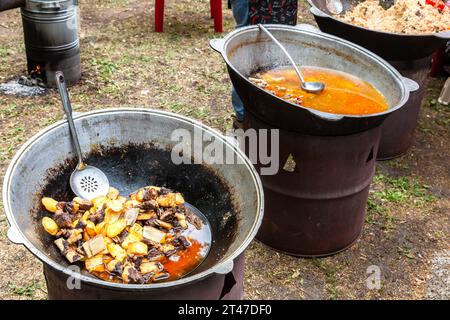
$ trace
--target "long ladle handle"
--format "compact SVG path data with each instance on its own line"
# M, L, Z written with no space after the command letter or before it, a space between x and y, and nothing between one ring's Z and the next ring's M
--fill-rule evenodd
M262 24L258 24L258 27L270 37L280 48L285 54L294 68L294 69L298 76L302 84L306 82L305 81L302 75L295 62L291 56L285 48L267 29Z
M57 86L68 122L72 140L74 146L78 157L78 169L83 169L84 165L82 154L75 126L73 121L72 112L72 108L69 97L63 73L60 71L55 72L55 78Z

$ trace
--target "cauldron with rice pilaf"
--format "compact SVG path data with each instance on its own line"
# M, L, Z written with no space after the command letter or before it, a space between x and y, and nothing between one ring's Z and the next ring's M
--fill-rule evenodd
M403 76L411 78L418 83L419 89L411 94L409 99L404 108L392 114L383 125L378 159L382 160L394 158L402 155L407 152L413 142L415 131L417 126L420 108L426 92L427 79L431 66L432 54L450 40L450 31L446 31L432 34L399 34L372 30L345 22L336 17L327 9L326 0L307 0L311 5L311 11L321 31L340 37L362 46L385 59L395 67ZM362 0L341 0L344 6L344 12L350 10Z
M243 293L244 251L255 235L260 225L263 212L262 186L257 174L249 161L241 151L218 132L188 118L165 112L147 109L110 109L87 113L75 117L75 124L79 133L81 148L86 151L86 162L99 168L107 174L111 185L117 188L125 195L145 185L160 185L181 192L187 201L196 207L204 214L211 224L213 241L209 254L199 267L183 278L174 281L141 285L116 283L103 281L84 271L80 273L69 266L40 224L43 212L39 199L44 195L64 200L73 198L69 185L69 176L76 164L73 158L71 142L67 122L63 120L45 129L30 139L18 152L12 161L5 176L3 190L3 203L10 226L8 236L11 241L23 245L44 263L49 299L240 299ZM206 137L221 144L225 155L234 155L237 164L174 164L171 157L171 150L178 141L173 141L171 135L175 129L183 129L192 136L199 131ZM201 145L192 144L193 152L203 152L208 143ZM76 289L77 280L81 284L80 289ZM67 283L71 283L75 288L69 288Z
M265 197L265 213L261 228L257 236L262 242L278 250L297 256L317 257L330 255L346 249L356 241L362 231L369 188L374 174L380 136L380 126L391 113L402 108L408 99L410 92L418 88L414 81L403 77L387 62L365 49L342 39L321 32L311 26L301 25L295 27L276 25L265 25L286 48L299 65L328 68L349 73L370 83L385 96L389 107L385 112L366 115L344 115L320 112L283 100L253 84L248 78L256 72L290 65L286 57L273 42L255 26L245 27L230 33L223 39L213 39L210 44L225 60L232 83L243 102L245 110L244 127L256 129L279 129L279 171L274 175L261 175ZM263 161L258 161L256 168L265 167ZM262 142L270 146L275 143L266 139Z

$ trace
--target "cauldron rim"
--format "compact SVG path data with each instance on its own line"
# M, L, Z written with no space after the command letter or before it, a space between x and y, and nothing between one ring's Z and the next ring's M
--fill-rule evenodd
M307 34L328 40L337 41L347 46L353 50L361 52L369 58L372 59L394 76L402 92L402 96L395 106L389 108L383 112L363 115L341 114L336 114L324 112L301 106L280 98L273 94L260 88L252 83L249 79L236 69L228 58L226 49L230 41L237 36L249 32L253 32L260 28L257 26L248 26L237 29L229 33L223 38L211 40L211 46L221 54L228 68L230 68L250 85L255 87L263 93L265 93L283 102L291 108L298 108L311 113L312 115L321 117L322 114L325 119L332 121L339 121L345 118L363 119L366 118L374 118L382 116L386 116L395 111L403 107L408 100L411 92L417 90L417 84L413 81L404 77L387 61L378 55L367 49L350 41L344 39L321 31L317 28L311 25L305 24L300 24L296 26L292 26L275 24L266 24L266 28L274 30L287 30ZM219 41L221 44L214 44L214 41ZM411 87L406 83L411 82Z
M249 171L252 177L256 188L257 196L257 212L255 220L246 238L230 256L213 267L204 271L176 280L162 283L146 284L126 284L110 282L92 276L88 276L75 272L68 268L54 261L30 242L20 229L14 216L10 203L10 188L12 181L12 177L17 165L23 156L37 141L58 128L67 124L67 120L62 120L44 128L34 135L23 144L17 152L9 164L4 177L2 197L5 213L10 227L7 235L10 241L18 245L23 245L38 259L50 267L63 273L67 276L97 286L109 288L115 290L137 290L141 291L173 288L194 283L214 274L226 274L232 271L233 265L233 260L241 254L242 254L254 238L262 222L264 209L264 200L262 183L259 176L250 161L244 153L237 145L231 142L219 131L191 118L170 112L148 108L140 107L126 107L124 108L114 108L102 109L74 115L74 120L76 120L103 114L122 113L145 113L160 116L174 118L194 126L206 132L219 139L235 152Z
M342 20L338 19L317 7L312 0L307 0L311 7L310 10L313 15L319 15L319 13L325 17L355 28L361 29L365 31L377 33L385 35L393 36L398 37L405 37L412 38L416 37L420 38L429 37L434 37L446 39L450 39L450 31L444 31L432 33L408 34L389 32L378 30L371 29L353 24ZM315 9L319 10L316 14Z

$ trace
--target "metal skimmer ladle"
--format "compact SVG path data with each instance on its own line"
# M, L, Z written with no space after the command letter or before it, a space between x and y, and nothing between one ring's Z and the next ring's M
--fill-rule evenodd
M299 78L301 83L301 88L305 91L312 93L319 93L323 91L325 87L325 84L321 82L306 82L303 77L301 73L293 59L282 44L262 25L258 24L259 28L267 34L280 48L285 54L287 56Z
M75 148L78 159L78 164L76 168L70 176L70 185L73 192L79 197L84 199L91 200L97 197L106 195L109 189L109 182L107 176L99 169L95 167L87 165L84 163L78 138L72 115L72 109L63 73L58 70L55 75L57 85L68 122L72 141Z

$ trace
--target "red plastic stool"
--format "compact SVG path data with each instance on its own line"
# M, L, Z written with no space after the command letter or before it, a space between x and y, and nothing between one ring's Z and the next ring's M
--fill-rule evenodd
M222 23L222 0L210 0L210 6L211 18L214 19L214 28L215 32L223 32ZM155 32L163 32L164 22L164 0L155 0Z
M430 76L433 77L437 77L441 75L443 71L444 67L444 61L445 51L446 47L444 46L439 49L433 54L432 65L431 71L430 72Z

